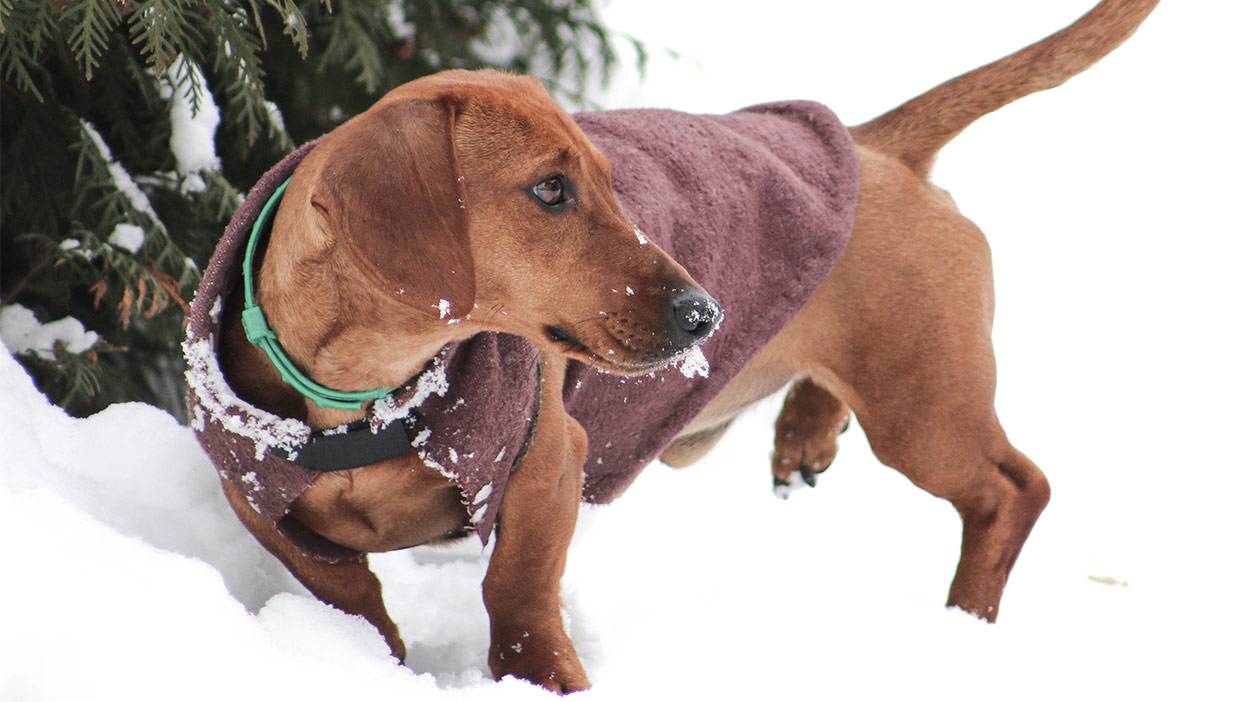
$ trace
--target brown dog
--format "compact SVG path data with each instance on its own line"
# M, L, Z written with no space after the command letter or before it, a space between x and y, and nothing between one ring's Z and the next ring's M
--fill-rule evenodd
M609 163L535 81L496 73L449 72L398 87L369 110L326 136L301 162L278 211L257 284L264 312L290 358L319 384L342 389L393 387L418 374L445 344L488 331L525 337L541 350L540 410L523 459L512 470L497 518L497 541L482 589L491 624L490 670L565 692L590 686L559 617L559 585L582 491L587 432L563 408L569 358L621 375L647 374L707 337L716 321L715 304L676 261L642 239L616 202ZM677 467L702 457L741 409L795 380L778 421L772 476L787 485L797 470L808 483L834 459L837 435L854 411L879 459L956 507L964 522L962 551L948 602L993 622L1008 574L1050 494L1046 479L1034 464L1009 444L993 410L995 369L989 337L993 304L988 247L982 234L926 176L936 152L977 118L1029 93L1059 85L1121 44L1151 11L1158 0L1106 0L1072 26L997 62L950 81L852 131L860 164L859 196L850 243L840 263L796 314L669 445L660 459ZM412 455L322 476L290 506L293 521L330 542L368 553L436 542L472 527L456 484ZM231 481L223 481L228 499L247 528L321 600L372 621L401 660L406 648L382 602L380 584L363 559L324 560L297 548ZM237 293L227 304L220 358L231 387L253 405L323 430L362 418L365 412L319 407L287 386L262 352L245 341ZM625 313L621 296L607 296L598 280L608 272L631 285L627 329L584 321Z

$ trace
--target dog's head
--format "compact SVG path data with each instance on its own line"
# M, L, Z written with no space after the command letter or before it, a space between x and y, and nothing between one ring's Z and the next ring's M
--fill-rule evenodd
M349 260L377 290L426 313L450 332L499 331L518 335L617 374L652 371L707 337L721 319L720 307L674 260L647 239L622 212L613 194L610 164L536 80L494 72L451 71L418 80L395 89L367 111L330 134L317 148L322 164L309 199L327 235L346 250Z

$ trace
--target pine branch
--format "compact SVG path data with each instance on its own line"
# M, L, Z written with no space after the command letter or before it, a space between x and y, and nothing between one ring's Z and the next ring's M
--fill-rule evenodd
M110 33L121 21L121 16L116 5L111 0L105 1L88 0L77 4L68 13L68 19L73 25L69 38L69 45L87 80L92 80L95 67L99 66L99 58L104 52L109 42Z
M283 24L283 33L290 37L299 52L301 58L307 58L309 34L307 22L303 14L294 0L263 0L265 4L273 8L280 14ZM268 49L267 35L263 23L262 0L247 0L249 6L251 10L251 19L254 23L260 39L260 45L262 49Z
M90 121L107 129L110 146L115 153L126 155L137 170L151 171L170 168L174 159L168 147L171 125L162 94L169 89L163 76L145 65L144 60L129 43L126 33L119 29L112 34L110 46L91 85ZM77 130L77 120L72 120L72 127Z
M89 188L102 188L106 191L101 202L97 206L103 205L105 212L113 216L113 221L137 221L148 220L153 228L163 236L167 236L167 232L146 196L123 166L116 160L96 129L80 117L78 141L70 148L79 155L75 176L77 196L74 213L86 202Z
M60 357L53 363L22 359L44 389L77 412L90 412L119 399L157 402L177 413L175 358L181 319L177 313L201 277L194 260L206 262L226 219L239 207L241 189L250 185L294 141L315 137L372 103L378 92L441 68L494 66L539 74L555 92L576 101L581 89L612 67L612 38L594 16L597 0L341 0L157 0L0 0L0 115L5 139L0 167L0 221L4 250L0 298L30 307L47 320L71 316L127 349L127 353L99 353L99 359ZM213 148L222 168L178 173L170 99L174 95L199 115L213 102L222 110ZM282 78L266 85L266 71Z
M268 4L278 11L282 16L284 24L283 28L284 34L290 37L300 53L301 58L307 58L308 52L309 30L303 14L293 0L267 0ZM260 26L260 13L255 1L252 0L254 10L253 15L256 19L257 26L263 40L264 34L263 27ZM326 0L327 8L330 0Z
M70 352L62 342L57 342L49 354L27 351L17 354L31 369L36 378L50 377L55 391L50 393L58 404L65 406L98 394L108 379L105 369L100 366L101 354L115 354L129 349L98 339L92 346L81 352Z
M379 47L380 39L388 35L384 21L385 3L378 0L361 0L353 3L345 3L338 12L330 16L330 36L316 70L320 73L330 66L338 66L356 73L356 81L365 87L367 92L376 93L385 80L384 62Z
M6 82L13 84L18 91L30 94L38 100L43 101L43 96L37 87L30 71L37 66L36 62L18 47L16 42L5 41L0 43L0 74Z
M201 203L208 208L205 214L217 221L224 221L229 219L242 203L242 197L238 190L218 171L201 173L207 187L199 198Z
M260 67L260 40L249 31L247 14L242 8L223 2L210 6L211 19L218 31L215 36L217 43L213 65L214 76L219 80L226 97L223 117L229 122L241 125L239 147L244 153L253 146L263 130L269 137L277 139L282 150L291 148L290 137L272 121L265 102L264 75Z
M181 89L190 102L192 116L197 115L202 108L202 99L208 88L204 85L203 74L198 65L184 54L179 54L164 74L164 79L174 91Z
M180 53L195 55L194 46L198 36L194 0L136 0L134 8L130 13L132 18L130 30L131 41L140 46L140 52L147 56L148 64L162 71L172 63Z
M54 244L70 254L65 261L90 268L82 272L85 279L97 278L93 288L97 308L110 290L117 296L117 290L93 269L99 266L120 284L120 300L117 304L117 313L123 329L129 326L134 312L150 318L173 302L184 305L181 289L171 272L190 283L198 282L198 275L188 276L187 256L171 239L167 230L145 197L137 197L138 185L112 156L94 128L81 119L79 139L73 146L79 157L75 175L76 200L70 214L72 218L87 217L94 213L95 226L88 227L78 226L71 232L79 243L67 250L63 241ZM143 243L132 251L110 244L109 240L124 223L143 228Z
M515 43L519 47L509 62L512 69L539 76L554 93L565 96L574 104L585 104L582 94L591 79L597 77L605 84L618 60L611 35L596 19L593 4L587 0L572 0L556 3L545 0L483 0L480 10L486 24L492 27L510 28L513 36L503 38L504 45ZM633 38L625 37L630 40L640 65L645 64L646 58L642 44ZM497 50L484 40L480 48L487 53Z
M36 83L36 74L47 83L47 72L40 64L47 45L51 45L61 31L56 22L58 15L50 10L49 3L29 3L14 7L10 5L5 20L4 40L0 42L0 75L20 92L28 93L41 102L45 98Z

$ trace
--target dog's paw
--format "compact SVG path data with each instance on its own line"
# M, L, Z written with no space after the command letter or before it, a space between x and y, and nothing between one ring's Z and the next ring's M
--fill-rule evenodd
M772 468L774 493L783 499L804 486L816 487L817 476L829 467L837 453L837 437L849 427L850 413L845 403L806 378L795 383L791 388L776 422Z
M556 636L545 636L527 631L492 636L490 655L490 668L497 680L509 675L525 680L556 693L563 694L589 689L591 685L578 656L570 641L562 631Z

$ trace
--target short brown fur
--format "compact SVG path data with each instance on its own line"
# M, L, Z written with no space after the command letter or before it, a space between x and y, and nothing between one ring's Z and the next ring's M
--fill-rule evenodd
M444 344L485 330L520 334L540 346L544 370L541 408L531 450L508 482L483 593L491 624L490 670L497 676L516 675L558 692L586 689L590 683L560 622L559 584L579 505L586 433L562 408L561 391L567 358L575 358L615 373L644 373L667 360L662 349L628 347L596 327L582 324L611 301L584 298L588 279L609 274L698 290L683 268L654 246L640 248L612 193L608 164L534 80L494 73L453 71L408 83L332 133L300 165L280 208L260 275L260 300L289 355L317 382L345 390L397 385L417 373ZM853 411L877 456L926 490L953 503L964 521L963 546L948 603L994 621L1008 574L1050 494L1039 468L1009 444L994 412L995 368L990 339L993 299L988 245L983 235L926 176L936 151L981 115L1037 90L1058 85L1119 45L1153 9L1158 0L1106 0L1071 27L1004 59L956 78L853 131L861 164L861 193L849 247L842 261L797 315L670 446L661 459L682 466L704 455L743 408L797 379L778 419L773 474L780 481L826 469L836 451L836 438ZM468 526L456 486L411 457L324 476L293 505L293 517L330 540L368 553L435 542ZM372 621L401 660L405 644L382 602L380 585L363 560L330 565L300 553L226 484L226 493L244 525L321 600ZM241 396L262 407L327 429L362 414L317 407L293 392L241 333L238 299L231 301L221 352L226 373ZM520 190L557 168L577 176L578 211L555 228ZM418 198L434 212L415 233L395 199ZM434 283L460 323L450 324L421 301ZM578 328L579 346L551 337L549 327Z

